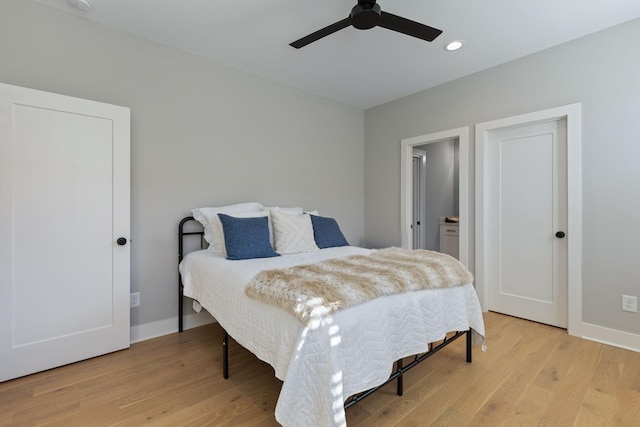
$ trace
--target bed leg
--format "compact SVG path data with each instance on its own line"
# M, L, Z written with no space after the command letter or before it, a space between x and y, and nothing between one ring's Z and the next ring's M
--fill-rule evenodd
M179 288L179 332L183 332L183 287L180 279Z
M471 327L466 333L466 360L468 363L472 363L472 332Z
M401 372L397 379L397 395L402 397L403 393L403 377ZM397 371L401 371L403 367L403 363L402 359L399 359L396 363L396 365Z
M229 378L228 365L228 334L225 329L223 336L223 344L222 342L223 348L223 376L224 380Z

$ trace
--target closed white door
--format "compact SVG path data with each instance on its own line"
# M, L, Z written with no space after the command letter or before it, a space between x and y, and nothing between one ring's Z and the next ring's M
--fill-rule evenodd
M129 154L129 109L100 103L7 85L0 84L0 357L0 381L18 377L129 347ZM121 245L116 241L121 237L128 240Z
M495 311L561 327L567 328L567 171L567 148L566 119L562 119L491 132L488 139L487 176L485 191L487 198L487 273L489 292L489 309Z

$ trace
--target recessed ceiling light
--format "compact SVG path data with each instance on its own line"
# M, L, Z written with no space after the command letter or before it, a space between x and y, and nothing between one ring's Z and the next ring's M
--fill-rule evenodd
M91 7L92 6L90 0L68 0L69 5L82 11L88 11Z
M448 51L453 51L458 50L463 47L464 42L461 40L455 40L445 45L444 49Z

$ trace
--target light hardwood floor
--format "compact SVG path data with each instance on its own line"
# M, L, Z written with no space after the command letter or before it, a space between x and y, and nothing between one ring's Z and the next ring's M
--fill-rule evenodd
M488 349L485 353L475 346L473 364L466 364L464 357L464 339L459 340L405 375L404 397L395 396L394 382L346 411L349 427L372 426L640 426L640 354L568 336L564 330L489 312L485 316ZM273 414L281 383L274 377L272 369L235 343L230 344L230 378L225 381L221 376L221 329L214 324L135 344L130 349L0 384L0 425L33 426L135 426L144 425L167 426L277 426Z

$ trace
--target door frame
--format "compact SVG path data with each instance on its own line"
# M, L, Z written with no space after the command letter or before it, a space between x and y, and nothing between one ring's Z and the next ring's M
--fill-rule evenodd
M476 168L475 191L476 195L475 218L476 239L475 256L475 285L483 311L487 311L489 306L489 291L486 265L490 256L486 248L488 231L487 232L489 214L486 197L485 186L487 179L488 145L491 132L519 126L528 125L551 120L565 119L567 127L567 229L568 242L567 267L568 305L567 309L568 321L568 331L570 335L582 336L582 199L581 104L577 103L564 106L477 124L475 128L476 150Z
M459 145L459 169L458 173L459 191L459 211L460 223L459 228L460 250L459 259L465 266L469 267L469 245L468 241L469 227L469 138L469 127L458 128L404 139L401 140L401 204L400 209L401 231L401 247L410 250L413 246L413 242L411 226L412 222L412 206L413 196L412 173L413 147L453 139L458 139Z

